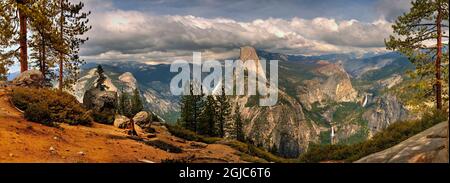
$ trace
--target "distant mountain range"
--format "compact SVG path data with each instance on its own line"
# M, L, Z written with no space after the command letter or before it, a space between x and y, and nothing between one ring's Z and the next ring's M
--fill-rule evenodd
M363 55L349 54L333 54L316 56L288 55L257 50L255 54L259 59L274 60L279 60L279 87L280 91L278 104L271 107L261 107L257 105L257 98L253 96L242 96L233 98L233 105L240 105L246 122L244 130L248 138L257 145L287 157L295 157L306 150L311 143L327 144L332 143L355 143L368 138L378 131L386 127L392 123L409 117L408 112L397 98L387 92L381 92L402 82L405 71L415 67L404 57L396 53L368 54ZM127 61L116 61L99 63L91 62L83 66L82 77L76 87L77 97L82 99L82 94L95 80L95 66L101 64L106 72L111 90L121 91L123 89L128 92L133 86L139 89L148 109L157 114L166 121L172 123L178 118L179 102L179 97L171 95L169 88L170 79L177 73L169 73L170 65L165 64L155 65L148 65L143 63Z

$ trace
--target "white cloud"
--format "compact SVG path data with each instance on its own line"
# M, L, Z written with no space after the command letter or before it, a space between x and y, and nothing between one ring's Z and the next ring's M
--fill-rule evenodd
M271 51L295 54L313 54L341 52L363 52L384 50L383 38L387 37L391 32L391 23L381 19L377 21L367 23L354 20L338 20L320 17L309 20L296 17L288 20L275 18L259 19L248 22L242 22L225 18L216 18L212 19L192 16L180 16L174 15L158 16L136 11L127 11L115 9L106 3L102 8L96 9L96 13L92 15L91 20L93 28L89 33L90 39L82 50L82 54L86 60L133 60L145 62L171 61L180 58L190 58L192 51L202 51L211 58L220 59L234 57L239 53L235 50L241 46L248 45Z

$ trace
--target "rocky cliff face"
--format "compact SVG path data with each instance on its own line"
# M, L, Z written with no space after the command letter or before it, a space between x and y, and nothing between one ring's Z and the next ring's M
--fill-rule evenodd
M385 96L377 97L374 99L374 103L373 107L368 109L363 115L363 118L368 121L369 137L389 126L390 124L401 120L405 120L409 118L407 111L394 95L387 95Z
M245 96L235 97L234 101L234 105L240 104L242 110L241 112L245 121L244 126L244 130L246 137L256 145L260 146L286 157L296 157L301 153L307 150L309 142L318 141L319 127L315 124L308 121L303 113L302 107L298 101L292 97L286 94L283 90L279 90L278 101L279 101L275 106L265 107L258 106L259 100L259 96ZM241 56L240 58L244 63L248 61L256 61L256 70L248 70L248 72L255 72L260 75L266 74L258 71L261 67L258 56L255 49L250 47L243 47L241 50Z
M355 143L366 139L375 133L385 128L392 123L407 118L407 112L395 96L388 95L374 96L363 92L359 93L352 84L352 79L341 62L337 61L330 62L321 60L313 61L289 62L288 57L278 54L271 54L260 51L266 60L279 59L279 79L280 83L278 104L271 107L261 107L257 105L258 98L254 96L237 97L245 119L245 134L254 144L265 148L287 157L295 157L307 150L309 143ZM362 90L389 88L402 81L400 76L394 74L392 77L376 82L372 80L373 84ZM252 47L242 47L240 59L245 62L247 60L259 60L257 52ZM383 58L369 63L378 67L371 67L371 71L390 63ZM360 72L356 69L352 72L365 73L370 72L360 64L364 70ZM395 80L395 84L390 83Z
M339 102L354 102L358 100L358 93L353 87L349 76L344 69L340 64L335 64L323 61L322 60L319 64L318 68L313 71L319 74L319 76L313 79L303 81L304 86L299 89L300 91L298 94L301 102L307 109L311 109L311 104L317 102L323 104L330 101Z

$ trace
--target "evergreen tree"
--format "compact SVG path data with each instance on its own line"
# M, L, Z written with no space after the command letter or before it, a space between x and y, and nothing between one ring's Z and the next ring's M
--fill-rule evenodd
M21 72L28 70L28 45L31 45L31 56L34 63L32 66L37 66L46 78L47 83L55 77L50 69L56 66L55 59L57 53L59 56L59 72L60 88L62 91L63 81L63 75L66 75L65 80L65 86L69 86L77 79L80 67L84 62L78 55L80 46L88 39L80 37L92 27L87 25L88 21L87 17L90 13L86 13L82 12L84 5L83 3L74 4L68 0L2 0L0 3L0 78L4 78L10 65L11 66L17 59L20 63ZM31 29L32 36L30 41L26 40ZM13 48L17 45L17 49Z
M201 119L201 115L203 110L204 104L204 97L201 85L194 81L193 81L189 83L189 95L186 95L182 96L181 103L181 115L180 122L181 126L187 129L191 130L195 132L198 132L199 122ZM200 95L196 95L194 94L194 90L198 89L199 87L200 89Z
M131 100L131 110L133 114L134 115L142 111L144 107L143 108L143 103L140 96L138 89L134 89L133 92L133 94Z
M229 98L225 95L225 92L224 85L222 85L222 91L221 95L217 96L217 105L218 103L217 111L218 133L219 137L223 137L225 136L226 128L227 125L230 121L231 107L229 102Z
M28 47L27 43L28 21L28 17L32 17L34 12L29 8L33 1L25 0L2 0L0 3L0 64L1 68L0 71L0 75L5 75L7 71L7 67L13 64L16 59L20 61L20 71L23 72L28 70ZM17 45L18 47L17 49L13 49L8 51L7 49Z
M136 133L133 117L138 113L143 110L143 105L140 96L139 92L136 88L133 92L133 94L129 100L128 94L124 93L122 93L122 97L119 101L119 105L122 110L124 116L128 117L130 120L131 135L137 136L137 131Z
M85 43L89 39L86 37L81 37L93 27L87 25L89 21L88 16L90 15L90 11L86 13L82 11L84 7L84 3L80 2L77 5L68 0L59 0L59 12L58 22L59 33L58 31L59 44L57 45L59 56L59 90L61 90L65 87L70 88L69 86L75 82L78 78L79 71L82 64L84 64L84 60L80 59L79 54L80 46Z
M401 87L398 93L402 94L409 104L416 105L423 105L429 102L435 102L436 109L442 109L442 86L448 87L448 32L449 8L447 0L417 0L412 2L412 7L409 12L404 14L398 18L393 26L395 36L391 36L386 42L386 48L398 51L408 57L411 62L415 64L416 68L410 75L413 80L406 85ZM448 106L448 94L444 94L444 102ZM441 38L447 38L447 43L443 42ZM422 110L424 106L419 106Z
M54 38L58 37L57 36L57 32L54 26L53 19L57 14L57 7L55 2L51 0L38 0L31 6L35 16L29 17L30 22L30 26L33 34L29 43L31 49L30 60L31 66L39 69L44 76L46 86L52 86L52 80L56 78L56 74L52 71L56 64L56 58L57 54L56 52L55 45L57 45L59 40Z
M179 111L181 112L180 116L179 125L183 127L184 128L191 130L193 118L192 111L192 104L193 96L191 92L190 95L184 95L181 97L180 106L181 110Z
M125 115L125 109L129 107L128 103L129 99L128 93L124 92L123 87L122 87L121 91L121 95L119 96L118 105L118 113L121 115Z
M104 71L101 65L98 65L96 71L96 72L98 76L97 80L96 81L95 87L101 90L101 91L105 91L108 87L103 83L106 81L106 76L104 75Z
M216 101L212 95L206 97L206 99L202 112L200 119L199 129L199 133L202 134L210 136L217 136L216 122L217 120L216 114L217 112L217 105Z
M237 140L243 142L245 141L245 136L243 130L243 124L241 114L240 107L239 103L237 103L235 108L234 115L234 134L233 134L236 139Z

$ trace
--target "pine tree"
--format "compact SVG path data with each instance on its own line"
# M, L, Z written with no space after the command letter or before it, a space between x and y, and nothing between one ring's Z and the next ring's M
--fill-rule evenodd
M129 100L128 94L122 92L122 96L120 100L119 98L119 108L122 108L123 115L129 118L130 120L131 135L137 136L137 131L136 133L133 117L138 113L143 110L143 104L140 97L139 91L136 88L133 92L133 94Z
M96 72L98 76L97 81L96 79L95 87L102 91L105 91L108 87L104 84L106 80L106 76L104 75L104 71L101 65L98 65L96 71Z
M243 124L241 114L240 107L239 103L237 103L234 112L234 136L236 139L237 140L243 142L245 141L245 136L243 130Z
M125 109L129 107L128 103L129 99L128 93L124 92L123 88L122 86L120 97L119 95L118 105L118 109L117 109L119 114L121 115L125 115Z
M448 38L448 27L449 13L448 0L417 0L412 2L412 7L409 12L404 14L398 18L393 26L395 36L391 36L386 42L386 48L398 51L408 57L411 62L415 64L416 68L410 75L413 80L408 85L401 87L399 93L403 93L409 104L416 105L422 105L429 101L434 101L437 109L442 109L442 86L448 87L448 43L443 42L441 38ZM448 104L448 98L444 98L444 102ZM448 94L443 95L448 97Z
M80 59L79 55L80 45L84 44L88 40L87 36L86 38L82 37L82 36L93 27L87 25L89 21L88 16L90 15L90 11L86 13L87 12L82 12L84 5L82 2L75 4L67 0L59 0L59 40L60 40L57 48L59 55L59 89L61 92L63 88L70 88L69 86L75 82L78 78L79 71L82 64L84 64L84 60Z
M4 75L8 68L4 68L9 66L13 63L15 59L19 60L20 64L20 71L23 72L28 70L28 47L27 43L28 23L28 17L32 17L34 12L29 8L33 1L25 0L2 0L0 3L0 37L0 66L2 67L0 70L0 75ZM7 51L6 49L14 46L18 45L17 49Z
M131 108L133 115L134 115L142 111L144 107L143 108L143 103L140 96L138 89L134 89L133 92L131 104L132 104Z
M189 83L189 95L186 95L182 96L181 103L181 113L180 120L179 122L181 126L192 131L197 132L198 132L198 129L201 118L202 113L204 106L205 100L204 102L204 97L201 85L194 81L193 81ZM200 87L200 95L195 95L193 91Z
M226 127L230 121L231 107L229 102L229 98L225 95L225 92L224 85L222 85L222 91L221 95L217 96L217 100L218 108L217 112L218 112L217 116L218 128L218 135L223 138L225 136L226 128Z
M59 54L60 61L59 63L60 71L59 75L61 91L63 84L63 75L67 75L64 82L65 86L69 86L77 79L80 67L85 62L78 57L80 45L89 39L80 37L92 27L87 25L88 21L87 17L90 13L85 13L81 11L84 7L83 3L74 4L66 0L2 0L0 3L0 77L4 78L10 65L11 66L17 59L20 63L21 72L28 70L28 45L32 46L32 55L33 62L38 63L31 66L37 66L45 76L47 81L51 80L54 76L49 69L55 66L54 60L55 52ZM28 34L31 30L32 34L31 41L27 40ZM10 50L16 46L19 48Z
M191 127L193 122L192 107L192 102L193 96L191 95L184 95L181 97L180 106L181 110L179 111L181 112L180 116L179 125L187 129L192 130Z
M212 95L206 97L206 100L201 114L199 128L199 133L202 134L210 136L217 136L216 122L217 120L216 114L217 112L217 105L216 101Z
M29 17L31 29L33 34L29 43L31 50L31 57L30 62L32 67L39 68L45 79L45 83L48 87L52 85L52 80L56 79L56 74L52 71L56 64L57 55L55 47L58 43L59 39L55 39L57 36L57 32L55 28L53 19L57 14L57 7L55 2L51 0L38 0L32 5L32 9L35 13L33 17Z

